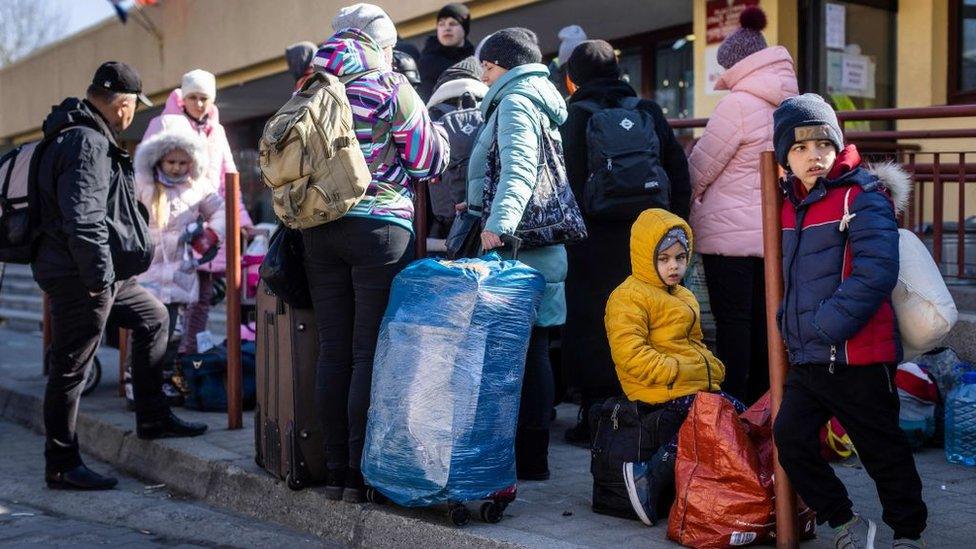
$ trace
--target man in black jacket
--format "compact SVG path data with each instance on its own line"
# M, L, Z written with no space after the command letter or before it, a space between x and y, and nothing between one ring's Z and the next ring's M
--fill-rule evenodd
M54 108L43 124L44 140L36 166L36 193L34 203L40 218L33 268L34 278L50 298L52 330L49 376L44 401L46 481L51 489L111 489L117 479L96 474L81 462L75 424L85 371L96 351L109 315L133 333L133 383L138 437L149 438L202 435L207 425L183 422L171 413L162 392L161 364L167 340L168 316L164 306L136 282L135 276L146 270L153 256L145 214L136 201L133 186L134 176L130 156L117 142L117 135L131 124L138 100L151 105L141 92L141 78L125 63L109 62L98 68L84 100L70 97Z
M612 361L604 324L605 307L610 294L631 272L629 244L632 224L637 218L616 220L593 219L583 210L589 237L584 241L567 246L568 270L566 285L567 319L563 329L561 354L564 380L581 391L583 404L577 426L567 431L566 441L588 448L590 435L586 414L591 406L621 392ZM570 79L577 89L568 101L568 118L560 128L569 183L580 204L584 203L584 188L590 176L587 127L593 113L582 105L584 101L598 104L602 108L619 107L622 99L637 97L632 87L620 79L621 71L613 47L603 40L587 40L575 47L564 64ZM687 220L690 208L691 185L686 157L659 105L644 98L635 107L650 114L659 147L658 160L670 183L670 211Z
M418 89L418 93L425 103L430 99L437 81L442 73L448 68L466 58L473 55L475 50L473 45L467 38L470 31L470 12L465 5L458 3L453 3L445 6L438 13L436 35L428 37L421 55L418 61L421 83Z

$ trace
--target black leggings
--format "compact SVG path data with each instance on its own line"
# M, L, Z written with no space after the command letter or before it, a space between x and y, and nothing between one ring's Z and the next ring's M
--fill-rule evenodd
M549 328L533 327L528 348L520 402L518 424L519 428L540 429L548 429L550 425L552 406L554 401L555 385L549 358Z
M320 342L316 381L317 405L324 424L326 461L329 468L360 468L369 406L374 354L381 321L388 302L393 279L414 256L412 233L399 225L369 218L347 217L303 231L306 268Z

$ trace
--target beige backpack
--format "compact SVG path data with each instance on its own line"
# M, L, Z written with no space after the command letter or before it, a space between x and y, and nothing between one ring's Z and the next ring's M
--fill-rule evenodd
M359 202L364 195L372 175L355 135L351 108L345 92L345 83L368 73L350 75L341 79L323 72L316 72L290 100L266 123L260 142L260 166L265 184L273 190L273 210L285 225L294 229L306 229L336 220L344 215Z

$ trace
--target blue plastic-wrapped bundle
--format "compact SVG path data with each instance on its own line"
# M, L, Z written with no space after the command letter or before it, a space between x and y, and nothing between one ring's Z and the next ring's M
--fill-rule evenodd
M495 253L480 259L443 260L425 259L412 263L396 277L381 328L375 355L370 406L362 468L367 483L401 506L425 506L452 501L469 501L484 498L515 483L514 442L522 379L529 336L546 283L540 273L518 261L500 261Z

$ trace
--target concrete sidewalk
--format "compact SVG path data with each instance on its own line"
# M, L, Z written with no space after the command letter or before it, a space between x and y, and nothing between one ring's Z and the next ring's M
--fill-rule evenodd
M109 348L98 352L104 368L102 382L95 392L82 400L79 428L83 450L123 470L211 504L310 533L346 545L368 547L608 547L675 547L666 538L666 523L648 529L639 523L595 514L588 509L591 486L588 451L562 443L562 432L575 421L576 407L562 405L553 428L551 455L552 481L520 483L518 500L509 507L501 524L489 525L475 519L465 528L452 527L444 509L400 509L390 506L354 505L326 500L320 488L294 492L256 466L253 459L253 413L245 412L245 429L233 431L226 430L226 415L178 410L181 417L208 423L212 431L200 438L143 442L133 435L134 419L117 395L117 354ZM931 516L926 536L929 547L972 547L976 538L976 470L948 464L940 450L926 450L916 455ZM41 405L45 380L41 374L41 337L0 329L0 416L42 431ZM880 522L880 507L872 482L858 466L837 466L860 512ZM805 543L804 547L830 547L831 533L825 526L818 529L819 539ZM889 545L892 531L881 525L879 547ZM44 489L41 477L37 479L38 490Z

